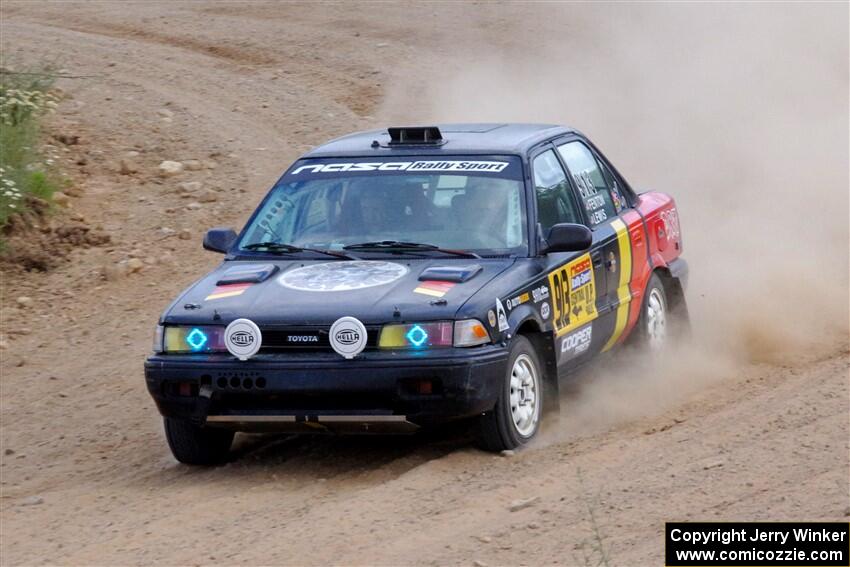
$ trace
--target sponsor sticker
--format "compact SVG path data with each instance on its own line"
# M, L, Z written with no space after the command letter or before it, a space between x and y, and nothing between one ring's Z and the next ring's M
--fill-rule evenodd
M225 345L229 352L240 360L244 361L249 359L259 351L262 341L262 335L258 326L252 321L248 319L243 318L235 320L229 324L225 330Z
M541 316L544 320L548 320L549 317L551 313L550 312L550 306L548 302L543 302L540 309Z
M355 318L346 316L339 319L333 323L330 330L329 337L332 348L346 359L352 359L363 351L367 342L367 331L362 322Z
M532 290L532 297L534 302L538 303L541 301L550 297L549 287L545 285L541 285L541 286Z
M672 208L662 211L660 216L663 223L665 232L668 238L672 240L679 240L681 235L678 215L676 207L672 207Z
M571 359L587 351L591 343L592 335L592 325L588 324L576 331L563 337L560 348L561 358L562 361Z
M574 291L590 282L592 278L590 259L586 258L578 263L571 265L569 269L570 277L570 290Z
M611 192L611 196L615 209L618 213L624 208L622 198L619 193L619 191L615 182L615 187Z
M496 313L498 325L498 330L502 332L509 330L509 326L504 306L498 297L496 300Z
M511 310L516 307L530 300L530 293L526 292L518 296L507 301L507 306L509 310Z
M415 293L427 295L435 297L442 297L452 288L456 285L454 282L450 282L433 280L427 280L419 283L417 287L413 291Z
M596 295L593 269L589 254L583 255L549 273L549 280L552 297L551 303L553 323L557 336L561 336L578 327L595 319L597 315L595 307Z

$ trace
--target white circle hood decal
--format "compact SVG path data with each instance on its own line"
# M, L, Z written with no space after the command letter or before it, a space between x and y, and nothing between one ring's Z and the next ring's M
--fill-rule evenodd
M248 319L243 318L235 320L228 325L225 331L225 345L230 353L241 360L246 360L253 356L259 351L262 341L262 335L258 326L252 321Z
M379 261L341 261L316 264L306 266L287 271L278 278L278 282L284 287L301 291L328 292L356 290L387 284L397 280L408 273L408 268L401 264Z
M336 352L347 359L353 358L363 351L367 342L367 331L362 322L353 317L342 317L333 323L330 330L329 337L331 345Z

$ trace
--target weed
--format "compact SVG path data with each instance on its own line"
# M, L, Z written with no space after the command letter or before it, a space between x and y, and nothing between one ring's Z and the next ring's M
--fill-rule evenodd
M10 216L26 209L29 195L48 202L61 183L61 179L52 166L52 159L46 158L40 148L41 119L56 108L57 98L50 90L55 76L48 70L37 73L18 73L0 67L0 228L6 224Z

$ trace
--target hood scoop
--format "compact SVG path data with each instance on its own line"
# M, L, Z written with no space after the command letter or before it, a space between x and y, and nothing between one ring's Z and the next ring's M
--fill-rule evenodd
M264 281L277 271L277 266L270 264L247 264L241 265L233 266L224 271L216 283L216 285L223 285L243 283L259 283Z
M477 275L482 269L481 265L475 264L463 266L433 266L425 269L419 276L419 281L427 281L431 280L458 283L462 283L468 281Z

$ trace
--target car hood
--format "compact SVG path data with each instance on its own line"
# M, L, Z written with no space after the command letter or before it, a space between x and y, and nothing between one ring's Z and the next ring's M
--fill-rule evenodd
M248 318L261 325L329 325L342 316L356 317L366 324L380 324L392 321L404 321L452 319L460 307L474 294L513 263L514 259L435 259L331 261L275 261L269 262L227 261L184 291L164 313L160 322L170 324L226 324L238 318Z

